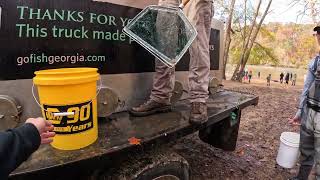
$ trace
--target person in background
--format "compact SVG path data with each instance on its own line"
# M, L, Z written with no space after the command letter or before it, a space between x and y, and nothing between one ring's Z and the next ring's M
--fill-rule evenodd
M292 81L293 75L294 74L290 73L290 81Z
M300 125L300 145L299 147L301 155L300 156L300 166L298 175L290 180L307 180L314 163L315 163L316 175L316 180L320 179L320 97L320 89L318 88L320 84L320 55L319 51L315 58L309 63L306 78L304 85L303 92L302 92L298 110L294 118L289 119L289 123L293 125ZM317 26L313 29L316 33L313 35L316 37L319 49L320 51L320 26Z
M260 70L258 73L258 77L260 80Z
M241 74L242 76L243 81L245 81L245 70L243 70Z
M284 74L285 73L281 72L280 77L280 82L282 85L283 82Z
M270 86L271 78L271 74L269 74L266 79L267 79L267 86Z
M245 80L248 80L248 70L245 70Z
M252 74L252 70L250 70L248 74L249 84L251 82L252 76L253 72Z
M286 73L285 80L285 84L288 85L290 77L289 73Z
M190 1L184 9L188 18L195 27L198 33L196 38L189 49L190 58L189 71L189 95L190 107L189 122L192 124L200 124L205 122L208 120L207 111L207 106L206 101L209 96L208 85L209 87L210 63L210 59L209 44L211 28L211 22L213 14L213 0L197 0L193 1ZM132 116L145 116L158 113L171 111L172 107L170 101L174 88L175 68L170 68L158 60L155 60L155 74L153 80L153 85L149 99L144 103L130 109L129 112ZM159 5L169 5L178 6L180 1L176 0L159 0Z
M4 132L0 132L0 180L7 179L10 173L14 170L23 162L34 152L39 148L40 144L47 144L52 142L52 137L54 137L56 133L52 132L54 128L50 121L47 121L42 118L30 118L26 120L25 124L19 127L14 129L10 129Z
M292 86L295 86L296 84L297 76L296 72L293 76L292 81Z

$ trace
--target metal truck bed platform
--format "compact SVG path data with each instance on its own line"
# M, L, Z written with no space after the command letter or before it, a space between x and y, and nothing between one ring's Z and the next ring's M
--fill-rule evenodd
M230 115L230 113L239 108L240 110L248 106L258 104L258 96L223 90L210 97L208 101L208 114L209 118L208 122L198 126L191 125L188 121L189 117L189 104L187 100L183 100L176 104L172 112L157 114L145 117L132 117L127 112L117 113L111 116L112 121L108 120L99 121L99 136L97 141L93 144L83 149L72 151L64 151L55 149L48 145L41 146L30 158L11 174L11 179L27 179L26 177L38 177L47 176L56 172L62 172L61 169L67 170L65 172L70 172L75 169L82 171L87 171L103 166L109 163L111 167L117 156L121 156L122 153L127 153L131 150L138 149L143 149L144 146L155 145L163 143L167 143L197 131L207 126L217 123ZM141 139L141 145L130 144L128 140L133 137Z

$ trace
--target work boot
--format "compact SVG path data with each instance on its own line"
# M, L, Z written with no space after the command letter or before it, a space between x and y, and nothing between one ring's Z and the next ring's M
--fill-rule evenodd
M302 166L302 164L299 169L299 172L297 176L292 178L289 179L291 180L308 180L308 177L311 171L313 166L306 165Z
M189 121L192 124L202 124L202 123L207 121L208 120L207 111L207 107L206 103L200 102L193 102L192 104L191 102L191 107Z
M146 116L157 113L166 112L170 112L171 110L171 104L169 103L159 103L155 101L150 99L150 100L141 105L137 107L134 107L129 110L129 113L134 116Z

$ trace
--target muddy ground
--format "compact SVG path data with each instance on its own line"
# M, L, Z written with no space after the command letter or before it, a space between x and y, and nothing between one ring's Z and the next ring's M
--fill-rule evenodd
M270 87L267 87L264 81L254 80L251 84L245 83L238 83L227 81L223 83L226 89L240 90L253 93L259 96L259 104L245 109L242 113L241 121L236 150L233 152L226 152L212 147L200 141L197 133L182 139L176 146L176 151L186 159L187 159L191 167L192 179L211 179L238 180L242 179L247 180L255 179L259 180L270 179L287 179L295 175L298 170L298 165L291 169L284 169L276 165L276 157L280 141L279 138L281 133L285 131L299 131L299 127L293 127L287 123L289 117L294 116L298 102L299 96L302 90L302 84L295 86L286 86L277 82L272 82ZM311 175L309 179L313 179Z

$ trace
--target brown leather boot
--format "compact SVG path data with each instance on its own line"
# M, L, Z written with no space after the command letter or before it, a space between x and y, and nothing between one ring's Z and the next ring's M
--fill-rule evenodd
M165 112L169 112L173 109L171 109L171 105L169 102L168 104L164 103L159 103L153 100L150 100L137 107L134 107L129 110L129 113L134 116L146 116L157 113Z
M206 103L198 102L193 102L192 104L191 102L191 107L189 121L192 124L201 124L207 121L208 120L207 111L207 107Z

